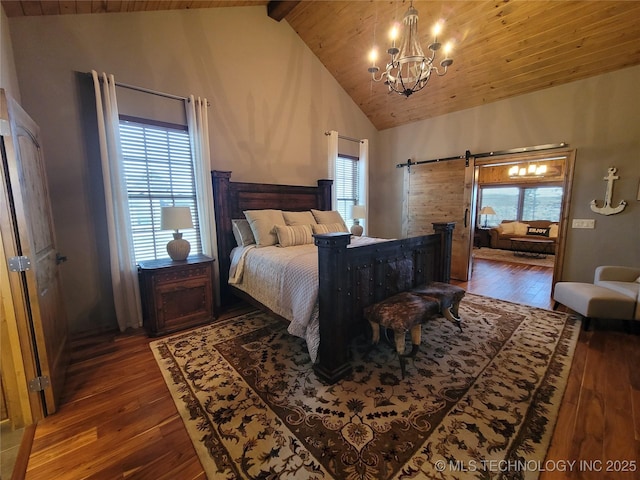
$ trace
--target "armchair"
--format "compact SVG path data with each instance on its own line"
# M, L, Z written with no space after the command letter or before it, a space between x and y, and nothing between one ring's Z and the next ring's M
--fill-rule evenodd
M633 319L640 320L640 268L620 266L600 266L596 268L594 276L594 284L604 287L635 299L636 305Z

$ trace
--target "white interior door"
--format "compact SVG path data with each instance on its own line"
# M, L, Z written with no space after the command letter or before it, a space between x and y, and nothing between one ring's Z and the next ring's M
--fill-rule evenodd
M68 328L60 281L57 251L39 131L38 126L15 101L1 89L2 105L6 107L7 118L3 119L9 126L2 131L3 182L7 187L9 208L2 212L8 212L9 217L2 222L2 238L5 252L15 252L15 256L6 260L10 266L9 278L17 320L29 323L19 327L29 331L35 354L37 377L29 379L30 389L39 392L43 399L46 414L54 413L63 387L68 357Z

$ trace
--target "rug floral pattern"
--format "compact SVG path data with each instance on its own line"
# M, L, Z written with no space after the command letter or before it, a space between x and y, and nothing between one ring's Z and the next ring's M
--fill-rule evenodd
M580 325L573 316L467 294L460 306L464 333L443 318L434 319L423 325L421 352L408 363L406 378L401 380L399 362L392 346L382 343L371 350L364 336L353 342L353 375L334 385L325 385L316 378L303 340L288 334L286 324L258 311L150 343L209 479L331 479L522 478L537 477L531 462L544 460L567 379Z

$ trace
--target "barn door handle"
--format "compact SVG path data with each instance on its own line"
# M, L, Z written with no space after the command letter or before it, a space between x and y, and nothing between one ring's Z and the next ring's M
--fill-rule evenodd
M67 261L67 257L58 253L56 255L56 264L58 265Z
M468 222L469 208L467 208L465 209L464 220L464 227L466 228L468 226Z

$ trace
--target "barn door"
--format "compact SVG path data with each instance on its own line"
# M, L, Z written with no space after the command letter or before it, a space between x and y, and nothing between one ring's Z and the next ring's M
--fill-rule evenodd
M10 218L2 218L2 231L3 251L12 256L5 260L9 266L9 277L16 313L16 321L29 324L18 326L29 333L34 353L36 377L28 379L30 392L38 392L43 402L46 415L56 411L57 403L63 386L68 358L68 329L58 270L59 257L56 248L52 218L38 126L15 101L0 88L0 103L4 108L2 135L2 153L3 181L6 187L9 206L7 210Z
M457 159L416 165L405 171L405 222L403 234L407 237L433 233L432 222L456 222L453 234L451 274L452 279L464 281L469 280L474 216L473 200L474 174L473 158L467 159Z

